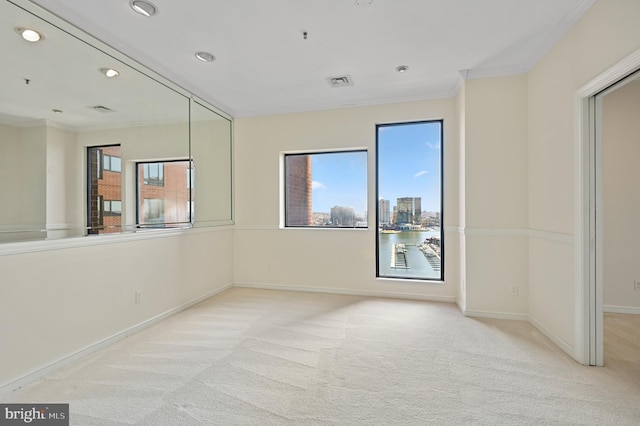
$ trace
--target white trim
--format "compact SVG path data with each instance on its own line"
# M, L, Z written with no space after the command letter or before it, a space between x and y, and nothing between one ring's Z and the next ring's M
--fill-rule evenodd
M511 236L520 237L529 237L529 230L525 228L465 228L463 231L464 235L475 236L502 236L513 237Z
M448 226L443 228L446 233L455 233L463 235L464 233L465 228L463 227Z
M0 244L0 256L20 254L45 251L62 250L71 248L84 247L144 240L149 239L174 237L184 234L189 228L174 228L170 229L146 229L130 233L94 235L53 240L30 241L11 243L4 243Z
M589 311L590 307L589 296L590 260L591 252L589 242L590 230L590 199L589 130L589 103L588 98L576 96L574 104L574 218L575 241L574 246L574 279L575 307L574 320L576 348L574 358L582 364L589 365L591 361L592 344L591 329L588 323L590 316Z
M232 225L226 225L222 226L216 226L189 228L153 229L147 229L129 233L92 235L81 237L76 237L47 240L16 242L0 243L0 256L12 255L46 251L63 250L73 248L137 241L150 239L176 237L182 235L226 231L235 229Z
M565 352L570 356L579 362L581 361L577 359L578 351L569 344L545 327L534 318L529 315L528 319L531 324L540 332L549 339L557 346ZM584 361L580 363L585 364Z
M243 118L285 114L293 114L309 112L314 112L326 110L334 110L365 107L370 106L379 106L389 104L396 104L445 99L456 97L461 86L460 78L456 77L455 82L452 78L452 89L410 96L393 98L371 99L365 99L352 103L343 103L330 101L326 102L315 102L311 104L302 104L287 106L286 107L278 106L273 107L241 110L234 110L234 119Z
M466 306L462 301L460 298L456 297L456 302L455 302L462 314L465 315L466 310Z
M211 233L210 232L232 231L235 227L231 224L227 224L229 225L211 226L195 227L184 230L186 234Z
M591 201L592 189L591 174L594 170L592 153L595 136L590 129L589 98L595 95L640 68L640 48L633 52L584 85L576 91L574 106L574 181L575 265L574 269L575 279L574 287L575 293L575 334L576 344L575 359L584 364L601 365L603 360L597 356L603 353L603 343L601 339L597 342L597 335L602 328L601 303L594 299L601 291L602 283L597 283L594 275L595 257L592 251L591 243L593 240L595 251L600 250L602 242L597 239L593 228L590 223L590 217L595 216L596 205Z
M465 80L472 80L498 77L502 77L525 74L530 70L531 64L521 63L511 65L498 67L476 68L466 70L466 76Z
M530 317L526 314L514 313L506 313L490 311L481 311L464 309L463 314L468 317L481 318L486 318L503 320L507 320L528 321Z
M360 232L373 230L376 228L371 226L365 227L332 227L310 226L307 227L303 226L298 227L294 226L287 227L283 226L264 225L266 226L235 226L234 229L240 231L277 231L281 230L288 231L305 231L320 232L341 231L339 232L352 231Z
M624 77L636 70L640 67L640 49L638 49L617 63L580 88L577 92L577 96L581 98L588 98L605 89Z
M271 284L248 282L237 282L233 287L242 288L250 288L272 290L294 291L303 292L321 293L336 294L358 296L416 300L438 302L455 303L456 299L455 296L432 295L417 293L394 292L388 291L364 290L358 290L338 288L330 288L302 286Z
M465 79L469 80L513 75L528 73L544 56L549 50L559 42L562 38L597 0L582 0L575 8L571 10L555 25L550 30L545 37L541 39L535 49L523 62L507 66L497 67L473 68L465 71Z
M640 307L619 306L611 305L604 305L603 308L603 312L608 313L616 313L625 314L640 315Z
M0 384L0 396L7 394L56 371L79 360L97 351L105 348L129 336L139 332L167 318L185 310L203 301L227 290L233 287L232 283L227 285L175 307L115 334L51 362L44 366L10 381Z
M574 235L556 232L540 230L530 229L528 234L530 238L551 241L571 245L575 244L575 239Z
M279 226L275 225L250 226L249 226L236 225L233 230L240 231L273 231L282 229Z
M572 245L574 244L574 235L551 231L526 228L476 228L454 227L445 227L445 232L455 232L463 235L480 236L503 236L526 237L557 242Z

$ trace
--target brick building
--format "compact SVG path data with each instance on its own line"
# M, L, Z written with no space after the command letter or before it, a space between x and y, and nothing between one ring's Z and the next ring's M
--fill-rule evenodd
M286 210L287 214L286 221L286 226L301 226L312 225L313 221L312 212L312 169L311 156L307 155L289 155L285 157L286 189Z

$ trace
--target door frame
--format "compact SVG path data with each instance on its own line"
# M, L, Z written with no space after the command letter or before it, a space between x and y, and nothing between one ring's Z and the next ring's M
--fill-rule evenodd
M601 115L602 111L601 99L597 95L640 68L640 48L605 71L579 89L575 94L574 145L575 183L575 201L574 210L575 224L574 267L575 285L575 359L584 364L589 365L602 366L604 361L603 328L602 227L602 172L601 167L602 161Z

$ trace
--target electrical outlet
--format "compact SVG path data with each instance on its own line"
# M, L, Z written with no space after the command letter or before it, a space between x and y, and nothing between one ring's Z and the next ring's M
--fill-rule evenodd
M517 285L512 285L511 287L510 285L509 294L512 296L518 296L518 290L519 290Z
M634 280L634 291L639 292L640 292L640 281L636 280L635 282Z
M136 291L135 294L135 304L140 304L141 302L141 293L140 291Z

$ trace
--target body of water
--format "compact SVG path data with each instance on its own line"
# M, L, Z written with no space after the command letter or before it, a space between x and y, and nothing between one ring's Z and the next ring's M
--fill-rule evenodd
M433 237L440 237L440 231L404 231L397 233L379 233L379 275L382 277L387 277L433 279L439 280L441 276L440 267L440 263L438 259L432 259L430 262L417 245L423 243L426 238ZM404 243L406 248L406 257L409 269L391 268L391 255L394 243Z

